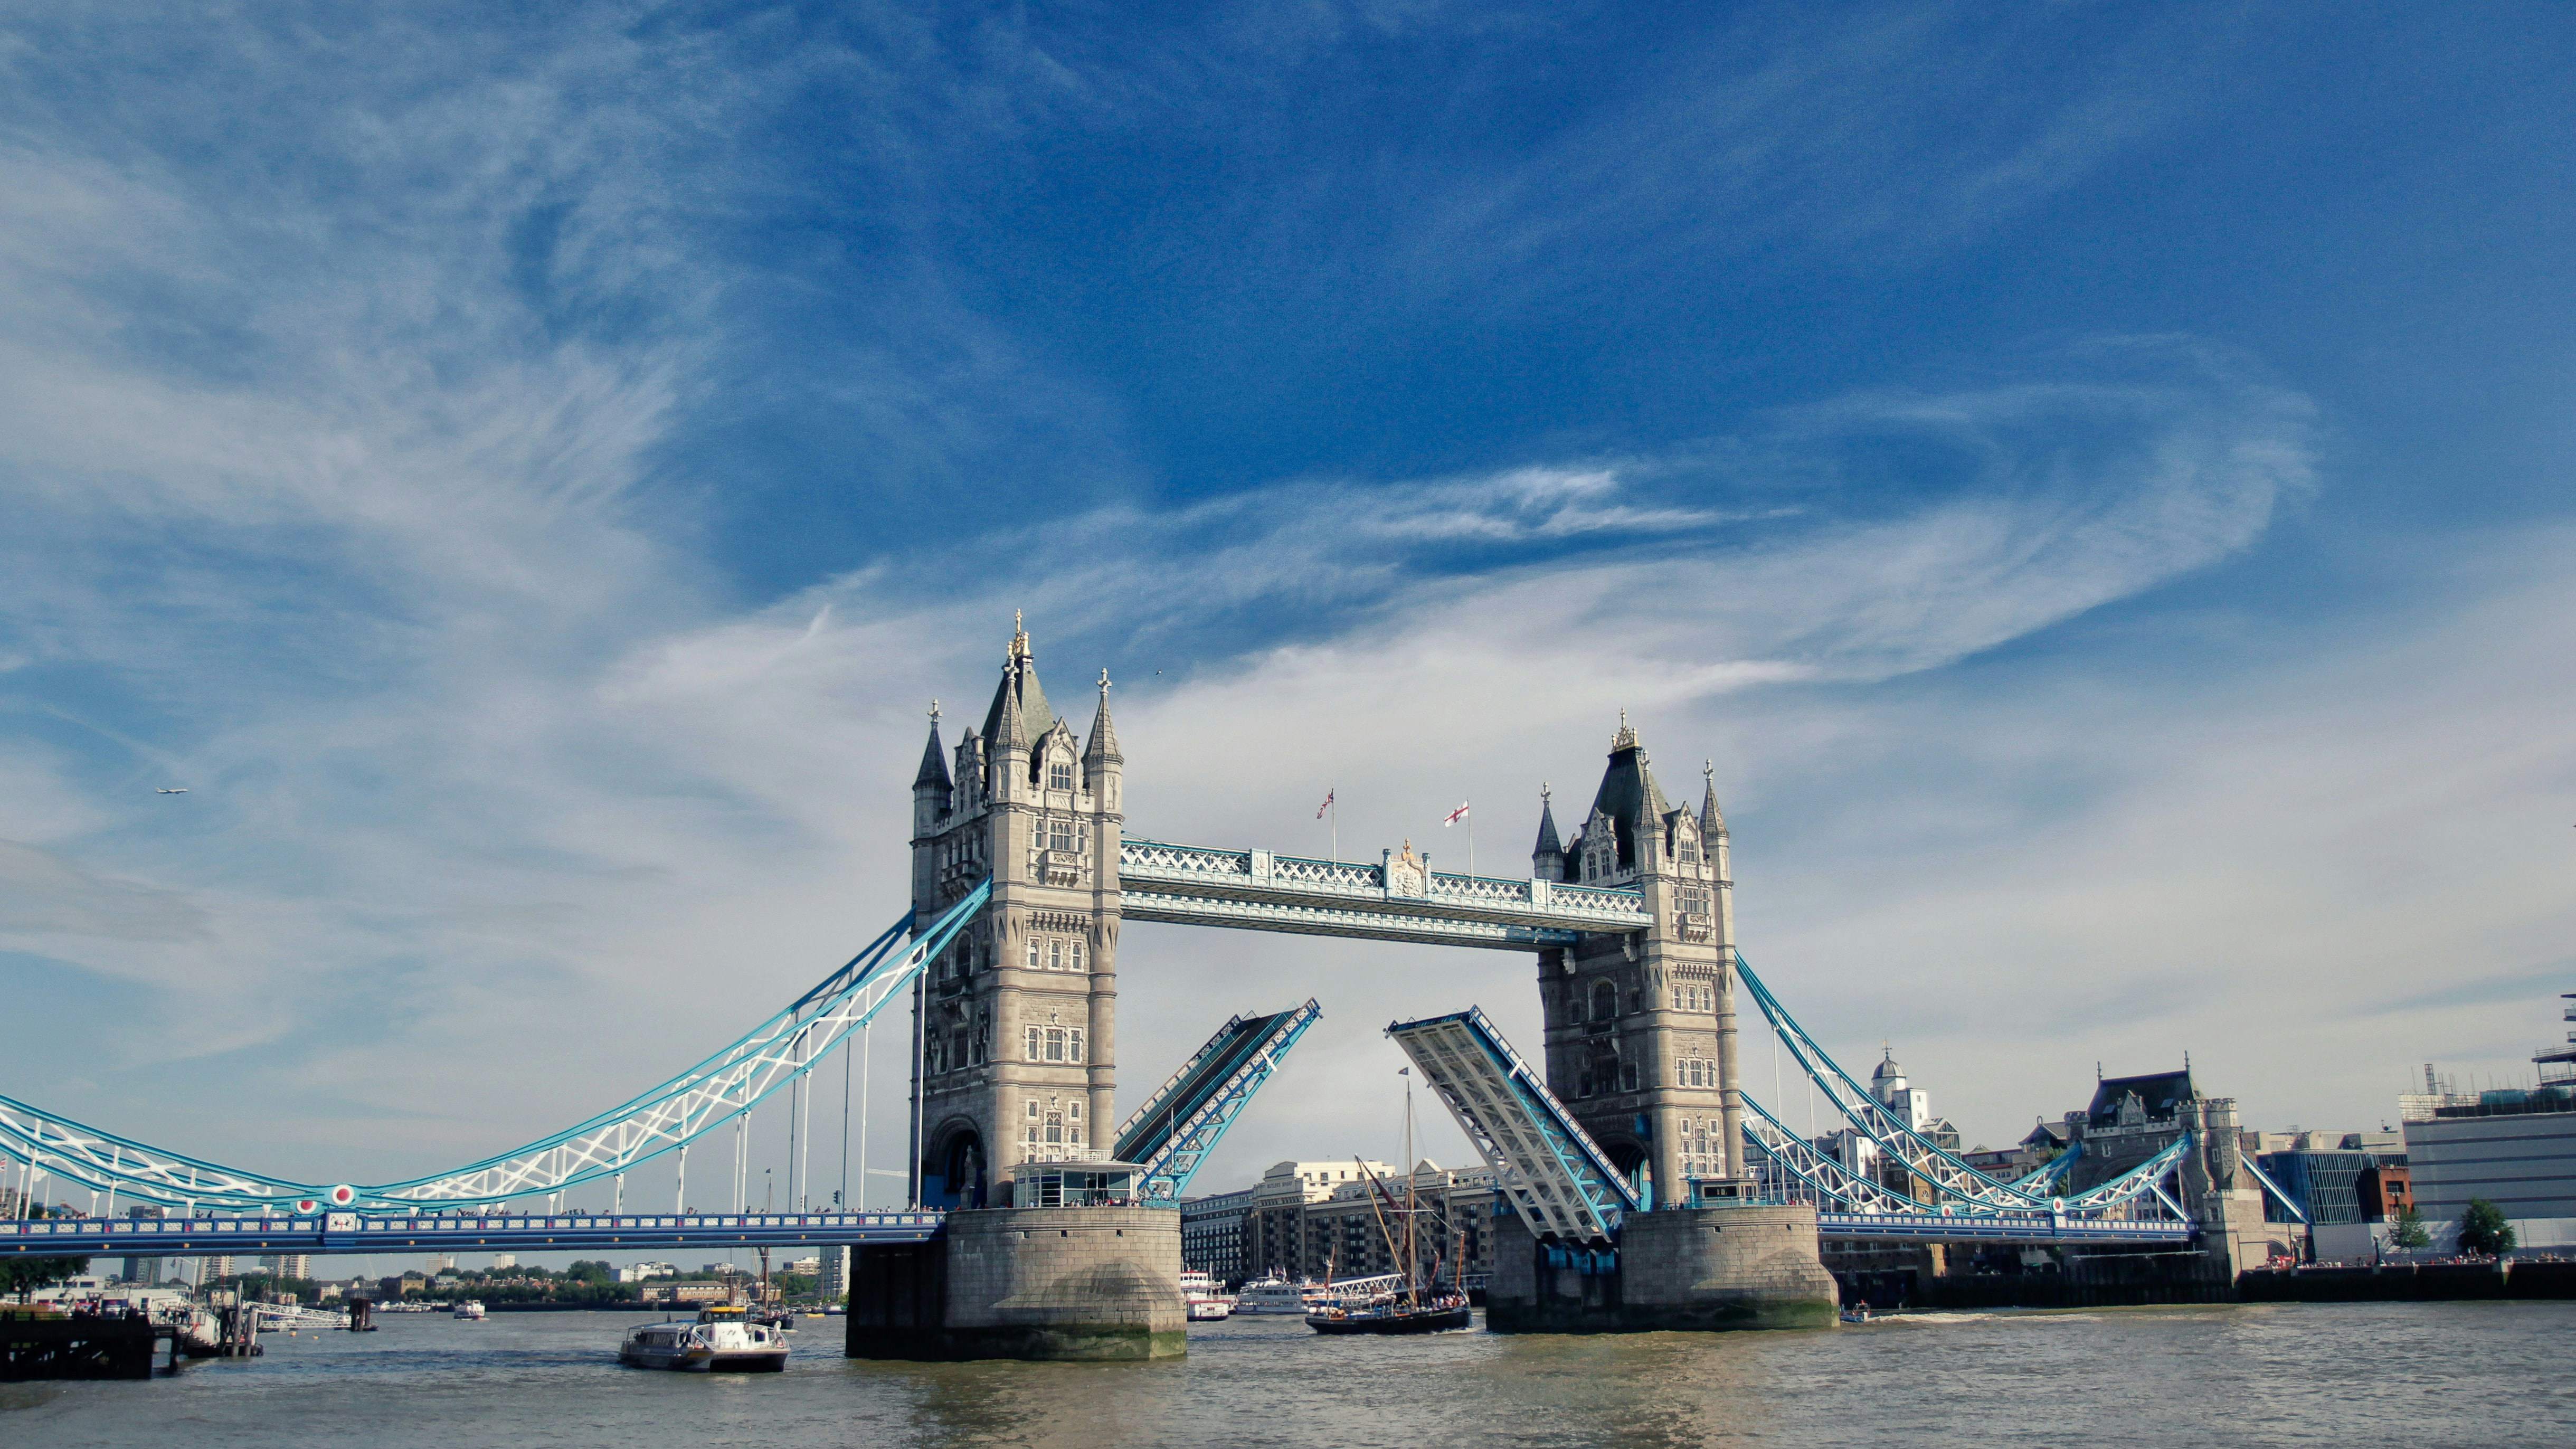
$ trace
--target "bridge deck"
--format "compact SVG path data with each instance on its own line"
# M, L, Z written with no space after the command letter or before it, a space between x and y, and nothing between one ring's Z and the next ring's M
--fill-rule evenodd
M1536 1237L1576 1243L1614 1241L1625 1215L1642 1205L1601 1149L1546 1087L1540 1073L1509 1046L1479 1010L1391 1025L1387 1030L1434 1089L1495 1174L1500 1191Z
M209 1253L369 1253L419 1250L587 1248L606 1246L697 1246L711 1248L917 1242L939 1235L946 1215L934 1211L869 1213L589 1215L395 1215L331 1213L308 1217L148 1219L63 1219L0 1221L0 1256L28 1255L196 1256Z

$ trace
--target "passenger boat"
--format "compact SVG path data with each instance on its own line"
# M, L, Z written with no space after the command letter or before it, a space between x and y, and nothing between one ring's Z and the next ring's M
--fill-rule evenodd
M692 1322L672 1321L637 1326L629 1331L619 1351L620 1361L633 1367L694 1372L778 1372L784 1369L790 1351L782 1331L750 1320L745 1309L731 1306L708 1306Z
M487 1317L486 1307L480 1300L464 1300L456 1303L451 1311L454 1319L479 1321Z
M1235 1303L1223 1294L1220 1287L1211 1275L1196 1271L1185 1271L1180 1278L1186 1317L1190 1321L1220 1321L1229 1318Z
M1282 1279L1274 1277L1246 1283L1235 1296L1232 1312L1243 1315L1306 1314L1330 1301L1328 1295L1320 1286L1292 1284Z

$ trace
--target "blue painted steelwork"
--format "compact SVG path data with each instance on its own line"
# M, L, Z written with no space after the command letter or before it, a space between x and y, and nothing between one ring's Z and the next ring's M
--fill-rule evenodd
M907 948L900 945L911 914L759 1027L696 1066L606 1112L521 1148L435 1177L362 1187L337 1189L254 1175L157 1149L0 1097L0 1155L31 1165L37 1181L60 1179L108 1197L193 1212L204 1207L293 1212L298 1205L399 1210L430 1202L503 1203L513 1198L552 1193L621 1175L747 1114L768 1096L808 1072L923 970L990 899L989 879L951 907Z
M1628 889L1430 872L1422 860L1386 852L1380 864L1359 864L1127 839L1120 844L1121 912L1125 919L1513 950L1572 945L1580 933L1641 932L1649 923L1640 892Z
M2043 1194L1986 1174L1900 1120L1827 1055L1783 1007L1738 953L1734 961L1736 973L1794 1060L1842 1117L1915 1175L1924 1179L1946 1198L1993 1208L2046 1209L2049 1200Z
M184 1219L94 1219L0 1220L0 1256L90 1254L149 1257L272 1252L347 1253L442 1250L689 1246L711 1248L924 1241L943 1232L944 1214L938 1212L797 1214L515 1215L332 1213L303 1216L203 1217Z
M1612 1243L1626 1215L1644 1209L1638 1193L1545 1083L1540 1072L1517 1054L1478 1009L1393 1025L1386 1028L1441 1098L1495 1176L1501 1196L1540 1240L1581 1245Z
M1745 1135L1768 1195L1778 1198L1806 1197L1823 1211L1839 1208L1838 1218L1858 1222L1903 1221L1953 1225L1962 1237L1994 1237L1979 1223L2049 1221L2063 1227L2081 1227L2089 1240L2166 1241L2191 1235L2189 1215L2163 1187L2194 1142L2187 1133L2130 1171L2077 1195L2045 1198L2039 1208L2006 1207L1940 1193L1928 1204L1853 1172L1793 1134L1757 1100L1745 1098L1760 1120L1746 1122ZM2149 1198L2171 1217L2141 1215ZM1912 1235L1937 1236L1926 1229Z
M1282 1014L1231 1019L1136 1111L1117 1134L1112 1157L1144 1168L1139 1178L1144 1205L1177 1207L1196 1171L1252 1097L1277 1069L1281 1060L1320 1015L1319 1003L1312 999Z

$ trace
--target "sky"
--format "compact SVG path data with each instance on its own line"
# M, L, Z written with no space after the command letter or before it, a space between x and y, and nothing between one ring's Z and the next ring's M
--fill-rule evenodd
M325 1184L426 1174L564 1126L730 1041L905 912L909 791L932 699L978 718L1021 610L1051 695L1088 723L1088 680L1112 677L1133 836L1320 854L1329 789L1346 857L1413 840L1446 867L1524 873L1542 787L1580 807L1625 708L1671 796L1725 801L1745 957L1847 1065L1892 1051L1973 1146L2084 1104L2095 1077L2190 1066L2255 1127L2379 1128L2429 1061L2468 1087L2524 1080L2576 981L2576 152L2576 16L2564 7L2187 4L1530 7L1417 3L1181 7L0 5L0 1092L140 1140ZM1539 1035L1528 956L1137 925L1122 936L1120 1068L1131 1101L1230 1015L1318 998L1326 1014L1196 1184L1235 1187L1280 1158L1396 1157L1403 1102L1386 1021L1480 1005L1526 1047ZM900 1169L901 1050L871 1051L869 1165ZM1794 1119L1803 1097L1755 1044L1749 1084ZM1454 1163L1470 1152L1431 1112L1418 1150ZM810 1171L828 1189L847 1168L836 1122Z

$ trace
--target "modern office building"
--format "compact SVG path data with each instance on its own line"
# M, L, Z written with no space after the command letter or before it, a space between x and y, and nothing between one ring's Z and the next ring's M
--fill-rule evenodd
M2455 1246L2458 1223L2472 1199L2494 1202L2514 1225L2520 1248L2546 1250L2576 1247L2576 1032L2568 1045L2545 1048L2534 1056L2541 1084L2533 1089L2488 1090L2477 1094L2475 1102L2438 1106L2429 1118L2405 1122L2406 1164L2416 1208L2440 1251ZM2565 1019L2576 1022L2576 1004L2564 1010Z
M1181 1204L1182 1258L1184 1268L1206 1273L1231 1287L1248 1280L1245 1270L1244 1231L1255 1189L1246 1189L1185 1199Z

